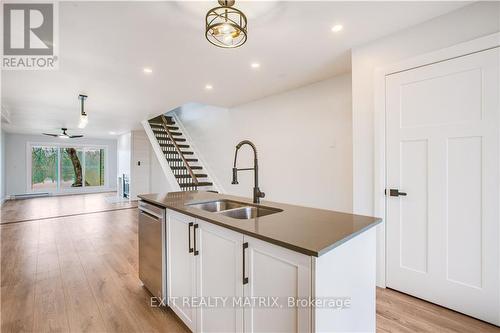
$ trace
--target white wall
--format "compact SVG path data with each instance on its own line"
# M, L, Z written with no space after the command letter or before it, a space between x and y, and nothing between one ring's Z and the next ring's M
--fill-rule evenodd
M376 68L386 66L422 54L430 52L493 33L500 30L500 2L479 2L384 38L352 50L352 79L353 121L353 209L355 213L370 215L374 214L374 117L374 75Z
M22 194L27 192L27 168L28 164L27 157L27 146L28 142L33 143L61 143L61 139L38 135L26 135L22 134L6 133L5 138L5 153L6 195ZM107 181L109 185L109 190L116 190L117 152L117 140L110 140L86 138L80 138L78 139L71 139L71 143L78 145L103 145L108 147L107 158ZM64 141L65 144L70 142Z
M130 176L131 160L131 132L120 135L117 139L117 176L120 177L124 174Z
M231 185L231 172L235 147L240 140L248 139L254 142L258 148L260 185L261 190L266 192L266 199L276 201L348 212L352 210L351 99L351 74L347 74L229 109L195 105L186 106L175 111L199 150L224 188L229 193L248 197L252 196L253 180L253 173L249 171L239 172L239 185ZM253 167L253 156L250 149L245 147L239 151L238 167Z
M0 129L0 204L4 202L6 194L5 175L5 142L6 136L4 131Z
M122 135L118 137L118 146L117 150L118 154L118 177L125 173L130 177L130 199L136 200L138 194L149 193L169 192L171 190L165 175L153 151L151 144L148 139L144 130L137 130ZM136 165L139 160L141 165Z
M168 192L172 191L171 187L155 154L151 147L150 154L151 158L150 165L150 193L161 193Z
M144 130L132 131L131 154L130 186L130 198L133 200L138 200L137 195L150 193L150 175L151 171L150 167L151 153L151 145L147 136Z

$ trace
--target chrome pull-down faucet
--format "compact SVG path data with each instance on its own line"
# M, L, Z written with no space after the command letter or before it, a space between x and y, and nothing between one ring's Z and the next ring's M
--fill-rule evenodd
M254 170L254 178L253 199L253 203L260 203L260 198L265 198L265 193L260 191L258 184L259 184L258 179L258 165L257 150L255 146L250 140L244 140L239 143L236 146L235 154L234 159L234 165L232 170L233 174L232 184L238 184L237 175L238 171L250 170ZM253 149L254 153L254 168L241 168L239 169L236 167L238 150L245 144L249 145Z

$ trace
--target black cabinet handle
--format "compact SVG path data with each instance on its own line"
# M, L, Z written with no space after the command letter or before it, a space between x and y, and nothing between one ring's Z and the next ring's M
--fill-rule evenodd
M199 251L197 249L197 242L196 229L198 229L199 225L197 224L195 224L194 227L193 235L194 239L194 254L195 256L199 254Z
M194 223L192 222L191 221L188 225L188 252L191 253L195 250L191 247L191 227L192 227Z
M243 280L242 278L243 285L247 284L248 282L248 277L246 277L246 260L245 249L249 248L248 247L248 242L244 242L242 248L243 264L243 268L242 272Z
M403 196L407 196L407 193L404 192L400 192L399 189L389 189L389 195L394 197Z

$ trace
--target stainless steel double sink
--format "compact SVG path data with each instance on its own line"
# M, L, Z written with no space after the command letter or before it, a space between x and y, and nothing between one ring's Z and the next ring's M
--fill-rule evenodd
M251 205L247 203L234 201L230 200L218 200L214 201L199 203L188 204L188 206L206 211L215 213L229 217L237 219L251 219L277 213L282 212L282 210L277 208L258 206Z

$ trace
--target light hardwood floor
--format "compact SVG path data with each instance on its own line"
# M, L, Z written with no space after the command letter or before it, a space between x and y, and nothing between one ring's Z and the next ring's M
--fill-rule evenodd
M137 253L137 213L135 208L105 212L1 225L1 332L187 332L185 328L171 311L150 307L149 294L143 289L137 275L138 260ZM377 332L500 332L500 329L477 320L394 291L377 289Z
M137 212L132 209L4 225L1 228L1 306L1 332L19 332L23 331L44 332L185 332L185 329L170 312L156 308L151 308L149 295L142 287L137 275Z
M105 193L98 193L78 195L56 196L41 197L22 200L15 200L7 201L2 206L1 213L0 224L7 223L30 220L50 218L78 214L91 213L126 208L137 207L137 201L123 202L110 202L109 198L111 199L116 198L116 192L107 192Z

